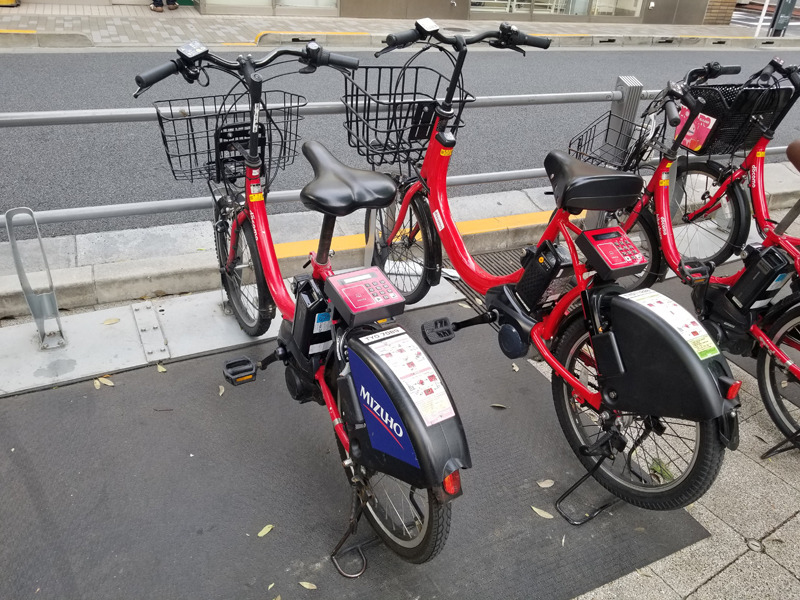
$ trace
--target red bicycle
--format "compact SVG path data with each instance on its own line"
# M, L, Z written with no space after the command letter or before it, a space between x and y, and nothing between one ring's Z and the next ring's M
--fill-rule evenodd
M164 143L176 179L207 178L214 200L214 225L221 278L239 324L253 336L265 331L277 305L282 317L276 349L258 364L246 357L225 363L224 375L233 386L254 381L258 371L277 361L284 364L287 388L294 399L302 403L314 401L327 408L352 494L348 529L333 551L331 560L342 575L356 578L367 568L362 546L355 547L364 562L357 573L345 573L336 559L363 513L384 544L404 559L419 564L441 552L449 533L453 500L462 494L460 470L472 466L462 423L443 378L428 355L390 318L404 312L404 299L376 266L336 276L328 259L336 220L359 209L380 209L394 200L397 185L386 175L345 167L318 142L305 143L302 149L316 176L300 193L303 205L324 215L318 250L309 257L312 273L294 277L291 296L283 281L270 232L264 198L278 170L294 159L300 107L306 99L283 91L263 92L264 83L288 73L279 73L267 80L261 73L270 66L303 64L302 73L310 73L322 65L351 70L358 67L357 59L328 52L312 41L304 49L278 48L258 61L249 56L230 61L213 54L197 41L178 48L178 58L136 77L140 93L169 75L179 73L189 82L207 84L209 71L215 69L233 76L238 81L227 95L156 102Z
M718 124L708 120L708 88L697 84L727 73L737 74L739 67L723 67L717 63L710 63L701 68L690 71L683 82L669 84L651 103L644 113L644 122L626 160L632 170L651 152L660 153L660 160L639 202L622 215L612 215L626 231L637 222L645 224L644 231L658 230L658 237L650 242L662 251L653 255L656 263L663 258L667 266L692 288L692 298L696 313L719 347L725 351L758 359L757 376L762 399L769 414L782 433L788 437L796 436L800 428L800 316L800 250L797 238L786 235L786 229L800 212L800 203L793 208L779 225L769 219L763 188L764 151L770 137L758 118L751 117L747 123L734 130L721 116ZM756 222L763 238L762 244L746 246L742 252L743 262L733 274L716 276L718 265L707 257L697 259L679 248L680 230L688 220L712 222L716 213L741 215L746 207L744 185L748 172L756 211ZM755 144L740 169L721 174L720 189L715 194L705 193L686 209L686 195L681 192L684 217L677 219L673 216L677 200L670 197L670 181L680 150L688 146L701 153L724 143L731 150ZM776 58L762 73L781 72L791 83L791 87L781 88L777 95L769 88L739 87L737 94L744 94L750 113L759 112L774 124L780 122L800 93L800 74L795 67L784 67ZM800 165L800 143L793 142L788 158ZM732 246L728 243L715 249L717 259L729 254ZM699 169L696 163L683 161L684 169ZM664 135L668 125L675 128L675 137ZM681 168L679 162L677 178L682 189ZM764 75L757 74L750 80L763 79ZM742 103L736 95L732 104ZM728 230L739 229L735 222Z
M526 250L519 271L498 277L483 270L469 254L453 220L447 200L446 174L455 147L461 109L470 96L462 89L461 72L470 45L486 40L495 47L519 50L524 45L547 49L550 40L525 35L509 24L471 37L445 36L430 19L417 21L414 29L388 36L381 54L423 40L424 46L401 67L368 67L346 76L347 127L351 144L376 168L399 164L403 173L397 203L378 211L375 230L368 218L368 235L375 234L374 259L404 294L417 301L439 277L442 244L461 278L484 299L486 311L458 324L444 318L424 324L422 333L430 344L450 340L459 329L482 323L498 324L500 349L511 359L526 355L533 344L553 370L553 393L558 420L574 452L590 474L619 498L646 509L674 509L698 499L712 483L721 465L725 447L735 448L738 442L737 395L740 384L732 379L727 363L697 321L670 299L650 290L626 294L612 282L616 277L641 270L647 260L619 227L584 231L571 220L583 211L612 211L629 207L639 200L643 184L641 176L586 164L561 152L550 152L544 162L558 206L538 244ZM436 93L419 89L423 67L414 65L418 57L433 48L449 56L453 75L430 77L444 93L444 100L436 101Z

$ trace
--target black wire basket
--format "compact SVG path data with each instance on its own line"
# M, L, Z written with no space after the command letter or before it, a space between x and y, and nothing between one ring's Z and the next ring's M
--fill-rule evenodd
M345 127L348 133L348 141L374 168L389 165L397 165L403 175L409 175L423 157L429 142L436 116L437 97L442 100L449 84L448 78L432 68L419 66L373 66L360 68L353 73L345 73L345 94L342 100L346 108ZM449 129L454 135L464 124L461 115L465 105L476 99L458 84L453 101L454 116L449 125Z
M249 146L250 111L246 94L226 94L155 102L162 139L175 180L212 180L218 183L223 180L234 180L245 175L244 158L239 148ZM262 175L271 181L277 171L292 163L297 154L299 112L300 107L305 106L307 100L302 96L282 91L266 91L262 97L263 105L259 115L259 150L264 169Z
M705 127L705 137L694 137L693 130L688 133L683 143L684 148L696 155L725 155L752 148L761 137L764 131L772 126L775 120L792 99L794 88L776 85L771 87L728 85L704 85L691 88L692 96L706 100L700 115L712 118L713 122Z
M643 130L642 126L632 121L613 114L609 111L600 116L581 132L573 137L569 143L569 153L582 161L597 165L618 169L624 169L628 168L631 144Z

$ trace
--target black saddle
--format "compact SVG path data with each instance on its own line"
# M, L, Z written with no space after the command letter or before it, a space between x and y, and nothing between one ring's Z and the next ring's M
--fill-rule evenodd
M340 162L320 142L312 141L303 144L302 150L314 170L315 178L301 190L300 195L303 205L310 209L329 215L341 217L363 208L384 208L394 200L397 189L396 182L387 175L370 171L350 168Z
M583 210L602 210L611 211L629 207L637 202L643 190L643 180L639 175L593 165L582 161L560 151L551 151L545 158L544 165L554 191L556 205L576 215Z

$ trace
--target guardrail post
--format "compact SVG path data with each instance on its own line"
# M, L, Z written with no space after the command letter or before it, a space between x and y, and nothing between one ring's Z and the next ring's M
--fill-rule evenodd
M622 93L622 99L612 101L611 105L608 130L605 143L616 149L617 159L624 160L638 114L639 103L644 85L634 76L619 76L614 89Z
M9 209L5 214L5 222L13 258L22 291L35 322L38 333L40 349L48 349L66 346L66 341L63 335L55 292L51 275L40 232L33 211L28 207ZM46 278L46 282L43 292L35 292L32 287L25 271L14 231L13 218L20 215L27 215L35 227ZM47 331L45 320L56 320L56 330Z

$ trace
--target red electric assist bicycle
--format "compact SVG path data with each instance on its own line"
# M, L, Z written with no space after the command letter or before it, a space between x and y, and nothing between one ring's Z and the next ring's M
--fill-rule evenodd
M416 172L415 158L425 155L417 176L403 182L397 203L378 211L374 259L404 293L417 296L434 282L440 268L440 239L461 278L485 299L486 312L459 323L442 318L425 324L423 334L430 344L452 339L457 330L481 323L498 323L500 348L510 359L525 356L532 343L554 370L553 391L556 411L567 441L589 472L558 501L559 512L572 521L559 506L564 497L591 474L615 495L639 507L672 510L696 500L710 487L721 465L725 447L735 448L738 442L737 396L740 383L733 380L726 361L695 319L670 299L650 290L627 294L613 283L614 278L641 269L646 260L619 227L584 232L570 220L584 210L611 211L637 203L643 184L640 176L586 164L560 152L550 152L544 162L558 206L537 246L526 249L520 270L505 276L493 276L481 269L470 256L451 216L446 193L446 172L456 144L454 98L467 98L460 81L468 46L486 39L495 47L518 49L519 44L547 48L549 40L527 36L508 25L469 38L444 36L428 18L408 31L387 37L387 47L380 54L424 39L426 49L450 47L453 69L442 103L416 89L422 67L412 66L417 54L402 67L367 68L348 76L345 99L351 143L374 167L404 163Z
M327 407L351 490L351 509L348 530L330 555L341 575L357 578L367 567L361 545L356 547L364 564L356 574L345 573L337 560L340 550L363 513L386 546L408 561L420 564L434 557L445 545L450 526L452 500L461 495L460 470L472 465L461 421L444 381L428 355L396 323L377 324L403 312L404 299L376 266L336 276L328 259L336 218L361 209L378 209L395 200L396 184L387 175L347 168L317 142L305 143L302 151L314 169L315 179L300 192L303 205L324 215L318 250L310 255L312 274L295 277L292 287L296 300L289 294L282 279L269 228L264 199L277 170L292 161L297 138L296 125L304 98L283 92L263 92L263 83L287 73L265 79L261 73L266 67L303 63L302 73L312 73L319 65L351 70L359 65L356 59L328 52L312 41L304 49L278 48L258 61L247 55L231 62L213 54L197 41L178 48L178 58L136 77L139 93L172 74L179 73L190 83L208 83L208 70L215 69L236 77L237 82L227 95L155 103L173 173L179 179L208 178L214 201L214 223L222 282L241 325L248 333L258 333L276 304L282 315L276 350L257 364L245 357L225 364L225 378L234 385L254 381L257 371L277 361L285 365L286 384L293 398L301 402L315 401Z
M800 212L800 203L788 212L780 224L764 219L767 204L757 190L763 190L763 155L768 139L761 136L746 160L753 172L750 189L758 199L757 214L762 211L759 227L764 238L763 244L746 246L743 252L743 265L733 275L715 276L716 264L712 261L687 258L679 251L673 215L674 205L670 200L670 176L679 152L691 131L700 146L722 138L714 132L725 131L726 123L720 123L720 129L709 129L705 113L706 102L693 84L726 73L737 73L740 67L722 67L717 63L710 63L704 67L690 71L684 82L670 83L646 109L639 139L631 147L631 169L652 150L661 154L660 161L639 203L620 219L622 228L628 230L634 222L658 221L658 239L652 241L653 247L659 244L667 266L692 288L692 298L696 313L718 346L726 352L757 358L757 377L763 402L773 421L787 438L796 438L800 429L800 313L800 251L797 238L784 234L787 228ZM714 200L705 195L705 211L721 210L725 204L745 206L743 186L743 168L726 177ZM783 71L791 82L786 102L800 94L800 73L792 67ZM796 165L800 163L799 143L794 142L789 157ZM674 139L668 139L664 134L667 124L676 128ZM698 136L704 126L708 136L703 142ZM787 283L791 293L778 296ZM784 69L773 61L768 69ZM654 226L648 225L643 229L650 231ZM676 102L682 105L680 114Z

